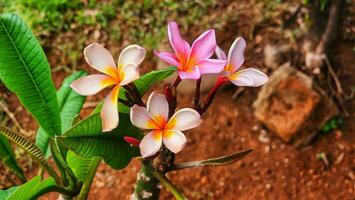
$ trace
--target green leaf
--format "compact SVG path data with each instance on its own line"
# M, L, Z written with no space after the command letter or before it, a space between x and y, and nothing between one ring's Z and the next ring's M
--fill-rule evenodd
M73 170L74 174L79 181L84 182L87 177L89 171L92 163L94 161L95 157L87 158L82 157L69 150L67 156L67 162L71 169Z
M64 132L68 130L71 126L72 121L75 116L79 114L83 105L85 101L86 97L80 95L70 88L70 84L77 79L86 75L86 73L82 71L79 71L72 74L66 78L63 82L61 88L57 92L58 101L60 110L61 121L62 131ZM49 135L45 132L43 128L40 127L36 135L36 140L35 144L41 149L47 159L50 155L49 140Z
M42 49L39 43L31 31L21 19L20 17L14 14L4 14L0 16L0 78L7 88L16 94L19 99L26 109L31 113L46 132L53 136L61 133L61 128L59 110L54 85L51 79L51 74L50 67L45 54Z
M17 133L14 131L4 126L0 125L0 133L8 139L10 140L23 149L34 159L46 169L52 177L53 176L58 181L58 177L53 169L49 166L39 148L30 141Z
M127 114L120 113L120 122L118 127L112 131L107 133L101 133L102 128L101 123L100 114L96 113L76 124L63 135L57 137L58 141L66 147L82 157L93 157L95 156L102 157L106 163L115 169L122 169L130 162L131 158L139 155L138 148L134 148L124 141L123 136L141 137L141 133L140 130L133 126L130 122L129 115Z
M24 174L22 170L17 163L16 158L15 160L15 155L10 144L8 140L5 136L1 135L0 136L0 157L1 161L5 163L11 170L15 172L15 173L22 181L26 181L25 175Z
M142 76L137 80L133 82L136 86L141 96L143 96L153 85L159 81L163 80L170 76L176 71L176 67L169 67L164 69L152 71ZM119 103L118 105L120 114L121 113L129 113L129 107L123 104ZM127 91L123 88L121 88L119 94L119 98L124 99L126 99L125 92ZM102 101L95 109L92 113L97 113L101 111L102 105Z
M6 199L7 200L25 200L34 198L36 195L38 193L45 189L50 187L55 186L55 182L53 178L51 177L48 178L42 181L40 176L37 176L32 179L24 184L15 189Z
M248 150L244 150L236 152L230 155L218 157L200 161L187 162L185 163L176 164L171 170L179 170L188 168L192 168L206 166L219 166L228 165L233 163L243 158L251 152L254 150L252 149L246 149Z
M4 200L10 196L19 186L15 186L13 187L12 187L6 190L0 190L0 199L3 200Z

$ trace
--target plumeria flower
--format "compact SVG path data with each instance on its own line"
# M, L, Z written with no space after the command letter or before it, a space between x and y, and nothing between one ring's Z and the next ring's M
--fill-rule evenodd
M266 83L269 77L262 72L258 70L253 68L249 68L241 70L238 70L242 65L244 61L244 52L246 45L245 41L241 36L235 40L230 48L229 52L227 57L223 50L217 46L215 51L218 58L223 60L227 60L227 62L222 73L222 75L229 79L232 83L238 86L242 86L257 87L262 85Z
M121 53L118 60L118 66L116 66L114 59L107 49L96 43L94 43L84 48L84 55L86 60L90 66L103 73L104 74L97 74L86 76L75 81L70 85L76 92L82 95L88 96L96 94L106 87L112 87L112 89L106 98L105 98L101 112L102 126L102 131L109 131L117 127L119 122L118 108L117 104L120 87L126 85L139 78L138 66L143 60L146 53L145 49L137 45L131 45L125 48Z
M168 25L168 35L170 43L172 47L175 52L175 54L167 52L160 52L156 51L155 54L161 59L171 65L176 66L178 70L178 74L181 79L199 79L201 76L201 74L218 73L222 71L224 66L226 62L223 60L213 59L209 59L213 54L216 47L215 31L212 29L209 30L200 35L193 43L191 47L190 47L189 43L182 38L177 24L176 22L170 22Z
M147 104L147 108L141 106L135 105L131 108L130 114L131 122L137 127L143 129L152 130L144 136L139 145L141 154L143 158L152 156L158 152L161 147L162 143L172 152L177 153L182 150L186 143L186 136L181 132L198 126L202 121L198 112L189 108L184 108L178 111L168 120L169 108L168 103L164 95L153 92L149 97Z

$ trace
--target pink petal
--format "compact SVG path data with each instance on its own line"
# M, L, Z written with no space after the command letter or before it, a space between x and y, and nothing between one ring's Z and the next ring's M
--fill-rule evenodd
M119 117L117 103L118 98L119 90L120 87L117 84L112 90L105 99L103 105L101 112L102 126L102 131L105 132L110 131L118 126L119 121Z
M166 99L165 95L159 94L155 92L152 92L148 99L147 104L147 110L153 118L157 123L158 125L163 126L164 126L167 121L169 112L169 105Z
M124 66L122 68L120 72L120 76L122 79L120 83L121 86L128 84L134 81L135 80L139 79L140 75L139 74L138 68L136 64L130 63L132 64L127 64Z
M169 22L168 27L168 35L170 43L176 54L179 55L180 58L184 58L183 57L187 59L189 57L190 51L190 47L188 43L184 40L182 38L180 33L179 28L176 22Z
M105 73L109 75L108 71L116 70L116 65L114 60L112 56L109 51L97 43L92 43L84 49L84 55L86 60L90 66L96 69L101 72Z
M209 30L200 35L193 43L191 49L190 60L191 58L193 59L197 62L199 62L205 59L210 58L213 54L216 48L216 45L215 32L212 28L211 30Z
M244 62L244 51L246 47L246 43L244 39L242 37L238 37L233 43L230 48L228 55L228 64L233 68L233 72L237 71L239 68Z
M162 143L162 135L161 131L157 131L155 130L150 132L146 135L145 135L139 145L140 149L140 152L143 158L146 158L154 155L158 152L161 147Z
M98 74L96 75L91 75L77 79L70 85L73 90L82 95L89 96L89 95L93 95L99 92L106 87L110 86L115 84L115 80L110 77L106 75Z
M119 62L119 67L122 67L128 64L134 64L138 66L144 59L146 54L146 50L142 47L138 45L130 45L123 49L119 57L118 64Z
M177 58L174 54L167 52L162 52L154 51L155 55L159 57L162 60L169 64L174 66L178 66L180 65Z
M196 111L192 109L188 108L183 108L175 113L171 118L166 126L166 129L171 129L175 130L182 131L194 128L200 125L202 121L202 120L199 113Z
M148 113L146 108L141 106L135 105L132 108L131 106L130 114L130 118L133 125L139 128L144 129L158 129L159 127L156 123L152 118L150 114Z
M197 64L199 71L200 69L201 74L219 73L223 70L226 63L226 60L208 59L206 59Z
M258 87L266 83L269 77L262 72L256 69L252 68L248 68L248 69L241 70L233 74L229 77L232 83L238 86Z
M179 152L185 147L187 140L185 136L182 132L174 130L167 130L163 132L163 142L166 147L171 151L174 153L178 153Z
M224 51L218 46L216 46L215 52L218 59L223 60L227 60L227 57Z
M201 76L200 70L196 67L194 67L194 68L190 70L192 71L185 71L179 70L178 73L179 77L183 80L189 79L193 79L195 80L200 78Z

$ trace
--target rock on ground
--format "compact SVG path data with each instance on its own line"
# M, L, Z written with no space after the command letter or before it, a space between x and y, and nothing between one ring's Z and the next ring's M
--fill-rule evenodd
M316 135L317 131L329 120L338 114L338 109L334 103L325 93L311 78L294 68L289 66L289 64L285 64L277 69L270 77L268 83L263 86L259 94L257 100L252 104L255 109L254 114L258 120L265 124L267 128L271 130L284 141L293 143L297 146L308 144Z

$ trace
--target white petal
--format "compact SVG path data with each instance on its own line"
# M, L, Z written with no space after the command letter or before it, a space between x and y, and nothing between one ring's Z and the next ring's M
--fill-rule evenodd
M179 152L185 147L187 140L185 136L182 132L175 130L168 130L163 132L163 142L166 147L171 151L174 153L178 153Z
M223 60L227 60L227 57L224 51L218 46L217 46L215 50L216 55L218 59Z
M246 47L246 43L244 39L242 37L238 37L233 43L230 48L228 55L228 64L232 67L234 72L238 70L238 69L244 62L244 51Z
M200 125L202 121L202 120L199 113L196 111L190 108L183 108L175 113L171 118L168 123L166 127L166 129L170 129L182 131L194 128Z
M132 64L127 64L124 66L123 67L120 72L120 77L122 78L120 84L121 86L124 85L128 84L134 81L135 80L139 79L139 72L136 64L130 63Z
M84 49L84 55L86 60L90 66L96 69L101 72L105 73L109 75L109 71L113 71L116 70L116 65L114 60L112 56L109 51L97 43L92 43Z
M123 50L120 55L119 58L118 62L120 67L122 67L128 64L132 63L138 66L144 59L146 52L146 50L142 47L138 45L130 45L123 49Z
M139 128L144 129L155 129L159 128L155 121L152 118L149 113L148 113L146 108L142 106L134 105L135 106L131 107L130 113L130 117L132 124Z
M148 99L147 104L147 109L150 114L153 118L160 126L164 126L167 121L169 112L169 106L167 101L165 95L156 93L157 92L152 92Z
M93 95L99 92L106 87L110 86L115 84L115 81L110 77L106 75L98 74L96 75L91 75L80 78L76 80L71 84L71 88L74 90L78 93L86 96Z
M248 69L241 70L231 75L230 78L231 82L238 86L258 87L264 84L268 81L268 76L262 72L256 69L252 68L248 68Z
M115 86L105 99L103 105L101 112L102 126L102 131L105 132L110 131L118 126L119 121L119 117L117 103L119 91L119 86Z
M143 158L146 158L152 156L158 152L161 147L162 143L162 135L161 131L151 131L146 135L144 136L139 145L140 149L140 152Z

